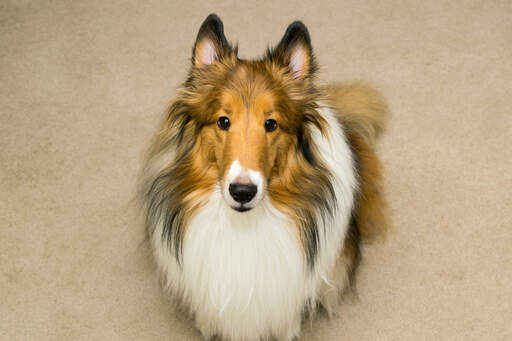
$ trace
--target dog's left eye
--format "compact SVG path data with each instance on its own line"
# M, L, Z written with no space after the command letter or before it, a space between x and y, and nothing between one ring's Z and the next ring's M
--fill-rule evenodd
M222 130L228 130L230 125L229 117L223 116L219 118L217 122L218 127Z
M275 130L277 128L277 124L276 120L273 119L269 119L265 121L265 129L267 132L271 132Z

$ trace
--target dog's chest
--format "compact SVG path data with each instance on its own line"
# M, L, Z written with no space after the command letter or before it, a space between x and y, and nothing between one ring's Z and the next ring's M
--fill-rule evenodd
M187 297L191 300L191 304L208 315L228 318L234 321L244 318L266 319L262 323L271 323L272 319L278 319L287 309L291 315L304 306L305 280L303 254L293 226L287 218L265 205L245 213L235 212L224 204L221 198L213 198L195 217L188 227L183 247L183 261L182 278Z

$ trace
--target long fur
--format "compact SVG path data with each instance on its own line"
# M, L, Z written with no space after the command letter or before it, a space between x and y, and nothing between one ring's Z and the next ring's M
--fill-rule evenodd
M353 150L356 161L359 180L359 189L356 199L357 204L354 224L357 224L360 236L364 241L371 241L379 237L385 236L389 225L387 213L387 203L384 195L381 163L376 153L375 146L378 138L385 129L390 115L388 107L382 95L375 89L361 82L354 82L345 84L335 83L327 86L324 91L330 105L335 108L340 122L345 128L345 133Z
M303 313L313 313L320 303L330 314L335 312L342 292L353 281L360 257L360 242L385 232L385 202L383 198L379 163L374 150L375 139L383 127L387 111L376 92L365 87L334 86L320 91L314 85L315 62L306 28L299 22L291 24L281 42L261 60L245 61L238 58L236 49L226 42L221 21L215 16L209 16L201 28L193 52L192 67L188 77L151 144L139 183L139 198L145 214L147 234L166 288L194 317L198 328L206 339L218 336L227 340L293 339L299 336ZM222 109L219 99L227 93L236 93L245 101L270 93L278 111L288 114L279 118L280 130L273 149L261 155L273 155L273 165L269 168L264 197L254 209L243 213L233 210L223 198L222 181L226 169L219 160L219 150L215 146L221 140L215 126L215 113Z
M386 102L380 93L372 87L360 82L354 82L345 84L335 83L328 85L324 90L330 103L337 111L339 116L346 128L354 133L367 144L374 148L376 140L385 129L389 116L389 111Z

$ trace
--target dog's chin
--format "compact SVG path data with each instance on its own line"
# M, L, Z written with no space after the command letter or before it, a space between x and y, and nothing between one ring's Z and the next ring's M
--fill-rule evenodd
M241 206L237 207L233 207L231 208L238 212L246 212L252 209L254 207L249 207L241 205Z
M226 202L231 209L237 212L242 213L247 212L252 210L259 205L257 204L259 203L250 203L250 205L236 203L231 200L230 201L226 200Z

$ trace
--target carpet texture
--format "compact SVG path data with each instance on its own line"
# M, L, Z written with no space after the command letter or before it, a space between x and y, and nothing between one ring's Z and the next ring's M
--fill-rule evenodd
M277 43L289 23L300 18L310 29L313 45L321 67L320 78L323 82L363 80L375 85L387 98L394 117L379 146L386 173L385 181L394 226L386 242L366 246L358 280L358 299L348 299L337 317L329 321L324 315L303 327L302 340L512 340L512 67L512 1L331 1L244 2L223 0L206 2L140 1L1 1L0 8L0 340L201 340L189 319L170 307L169 301L161 292L144 239L142 222L132 199L142 152L188 69L192 44L202 20L213 11L223 19L228 40L239 43L242 58L261 56L267 45Z

